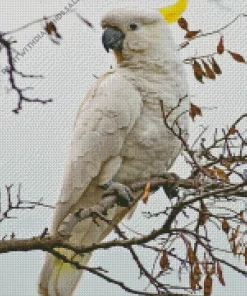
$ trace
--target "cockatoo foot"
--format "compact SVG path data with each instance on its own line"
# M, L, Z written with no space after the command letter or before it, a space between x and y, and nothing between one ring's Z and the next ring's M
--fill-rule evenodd
M172 172L166 172L158 176L174 183L170 184L169 183L163 186L165 192L169 199L171 199L178 196L178 188L177 184L180 180L180 178L176 173Z
M134 196L129 187L125 185L118 182L110 181L106 184L99 187L106 190L105 191L103 194L103 198L110 195L115 195L117 198L117 204L122 207L130 207L131 202L134 200Z

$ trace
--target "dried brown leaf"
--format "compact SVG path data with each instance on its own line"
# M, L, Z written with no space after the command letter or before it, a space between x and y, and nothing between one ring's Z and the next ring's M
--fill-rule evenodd
M212 294L212 278L208 273L204 281L204 296L211 296Z
M207 77L214 80L215 78L216 80L216 76L212 69L210 68L209 64L207 64L203 59L202 62L203 63L206 75L206 77Z
M193 271L191 271L190 274L190 287L194 292L196 289L196 288L198 281L196 279Z
M207 175L213 179L215 179L217 177L216 174L215 170L213 169L209 169L211 168L204 167L203 169Z
M223 54L224 52L224 39L222 35L220 39L220 40L217 46L217 53L219 54Z
M238 225L235 230L235 235L238 236L239 234L240 229L240 225Z
M225 182L229 182L230 180L229 181L229 176L221 169L217 167L214 167L214 170L217 175L221 180Z
M53 29L51 25L51 23L46 23L45 30L49 35L51 35L53 31Z
M44 28L48 35L52 35L54 32L54 34L57 38L61 38L61 35L57 32L57 28L55 24L53 23L55 22L50 21L46 21L46 22L45 28ZM46 18L44 19L46 20Z
M190 265L191 265L193 266L196 260L196 257L194 252L191 246L191 244L189 244L188 247L187 252L188 258Z
M244 254L245 260L245 266L247 266L247 246L245 246L245 250Z
M221 69L219 65L214 58L215 57L212 57L211 61L213 72L214 70L215 74L219 75L223 73L222 72Z
M238 236L240 228L240 225L238 225L234 231L229 239L229 242L234 242Z
M206 220L207 222L209 212L204 202L202 200L201 202L201 211L199 213L199 225L203 226L204 224L205 226Z
M228 132L228 135L234 135L237 131L235 125L232 125Z
M188 39L192 39L198 35L201 31L202 30L197 30L199 31L188 31L184 38Z
M187 31L189 30L188 27L188 22L185 20L187 19L185 19L181 17L181 18L178 19L178 25L183 29Z
M230 162L226 160L221 160L220 164L223 166L224 166L229 170L231 167L231 162Z
M239 54L234 52L228 51L230 55L234 58L233 59L237 61L237 62L244 63L246 62L244 58L244 57Z
M198 285L199 285L201 278L201 272L199 264L199 262L200 261L196 260L193 271L193 278L195 286Z
M160 261L160 266L162 270L167 270L169 267L169 262L168 255L166 250L163 250L162 255Z
M233 255L237 255L238 247L238 246L235 241L236 240L233 240L232 249L232 251Z
M225 282L223 276L222 270L220 265L218 261L217 264L217 274L219 281L221 284L221 285L225 286Z
M240 211L239 215L241 220L244 220L244 211Z
M198 116L202 116L202 113L201 108L196 105L192 103L190 105L190 109L189 114L193 121L194 121L195 117Z
M199 82L204 83L202 79L204 75L204 71L203 71L201 66L199 62L195 60L194 59L194 63L192 65L194 73L195 78L199 81Z
M230 227L228 222L225 217L222 221L222 229L227 235L229 233L230 229Z
M200 264L199 266L199 261L197 260L194 266L194 272L193 270L194 274L195 275L200 276L201 275ZM200 280L199 278L198 283Z

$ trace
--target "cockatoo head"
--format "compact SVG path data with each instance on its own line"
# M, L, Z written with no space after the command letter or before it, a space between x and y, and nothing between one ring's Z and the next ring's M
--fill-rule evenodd
M113 50L118 60L118 62L138 56L143 58L149 56L153 58L158 58L165 55L168 57L174 51L175 45L171 36L170 31L161 14L157 12L144 11L135 9L117 9L109 12L104 16L101 23L104 30L102 41L107 53L111 49Z

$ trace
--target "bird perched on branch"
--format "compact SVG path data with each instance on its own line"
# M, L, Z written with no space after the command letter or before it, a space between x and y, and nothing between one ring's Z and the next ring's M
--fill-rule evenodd
M105 189L116 193L118 198L118 204L108 212L108 218L118 223L129 210L121 206L129 206L134 196L124 184L142 180L147 180L153 175L162 174L169 169L182 149L181 141L170 131L164 126L161 108L161 101L165 113L175 108L168 120L171 124L176 120L183 135L187 134L188 120L188 111L187 83L182 63L177 56L177 50L168 27L161 14L157 12L144 11L125 9L111 11L102 18L102 26L104 30L102 39L104 47L108 51L112 50L116 57L117 63L115 71L104 75L98 79L93 87L86 96L77 114L71 143L71 147L66 166L64 180L53 220L52 233L54 234L68 214L74 213L80 209L90 207L98 203L101 199ZM48 254L40 277L39 290L40 295L47 296L72 296L83 271ZM70 241L78 245L89 245L100 242L113 228L101 220L96 224L91 218L80 222L75 226L71 234ZM82 265L87 265L91 254L73 258ZM74 255L71 251L59 250L69 258Z

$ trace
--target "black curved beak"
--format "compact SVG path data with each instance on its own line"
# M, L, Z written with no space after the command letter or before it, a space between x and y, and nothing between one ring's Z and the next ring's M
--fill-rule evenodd
M114 28L107 28L104 32L102 38L102 42L104 47L107 52L109 52L109 49L115 49L122 50L124 38L125 36L121 31Z

